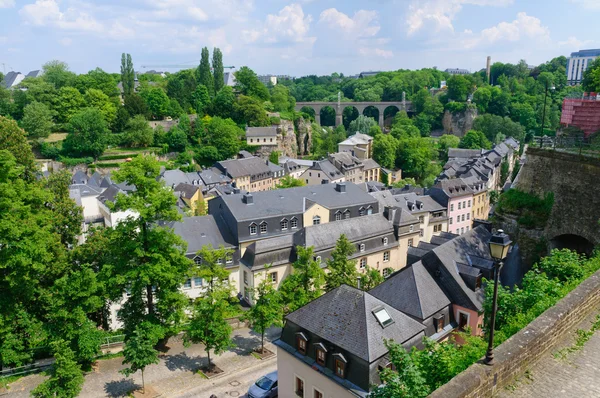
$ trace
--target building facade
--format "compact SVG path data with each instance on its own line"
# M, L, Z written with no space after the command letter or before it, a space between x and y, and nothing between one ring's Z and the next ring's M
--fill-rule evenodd
M473 190L463 179L459 179L444 180L440 181L429 190L428 194L441 205L447 208L448 222L448 231L459 235L463 234L471 229L472 223Z
M596 58L600 57L600 49L590 49L571 53L571 55L568 59L567 70L566 68L567 78L567 83L571 85L575 85L580 84L583 79L583 74L591 64Z

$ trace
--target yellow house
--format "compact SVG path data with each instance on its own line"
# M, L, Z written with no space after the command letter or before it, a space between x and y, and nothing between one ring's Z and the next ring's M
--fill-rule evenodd
M202 192L199 186L195 186L190 184L181 183L174 188L174 192L178 199L184 203L186 207L190 209L193 215L204 215L202 214L198 214L199 208L201 212L206 213L206 206Z

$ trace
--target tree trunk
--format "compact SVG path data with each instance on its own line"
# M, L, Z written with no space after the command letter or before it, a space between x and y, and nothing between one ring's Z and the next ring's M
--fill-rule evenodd
M209 351L209 349L205 350L207 351L208 361L207 370L210 370L211 368L210 349Z
M142 259L142 263L146 264L147 260L146 254L148 250L147 227L146 223L144 221L142 224L142 229L143 249L144 251ZM151 315L154 313L153 302L153 295L152 286L148 285L146 288L147 302L147 306L148 314Z
M265 335L264 329L261 334L261 354L264 354L264 333Z
M153 302L153 295L152 286L150 285L149 284L146 288L147 300L147 304L148 314L151 315L154 313Z
M145 388L144 375L144 371L142 368L141 372L142 376L142 394L145 394Z

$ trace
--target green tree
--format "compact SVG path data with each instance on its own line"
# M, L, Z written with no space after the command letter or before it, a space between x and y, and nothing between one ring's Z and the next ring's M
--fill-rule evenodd
M32 102L24 108L24 114L22 122L22 126L30 138L44 138L48 137L54 125L52 118L52 114L49 108L45 104L37 102Z
M200 117L210 110L211 102L209 93L207 89L203 84L199 84L196 89L193 95L193 105L196 112ZM221 91L219 91L216 98L218 98ZM233 106L233 98L230 105ZM214 100L217 101L217 99Z
M349 258L355 251L354 245L352 244L344 234L341 234L336 243L335 249L331 252L331 259L327 260L327 265L329 272L325 275L326 287L326 291L332 290L343 284L346 284L350 286L356 286L357 283L358 273L356 269L356 260L352 260Z
M213 365L210 356L211 350L214 354L218 355L230 348L234 345L231 338L232 328L226 320L231 311L228 300L229 299L230 289L217 288L196 299L193 305L193 313L188 327L184 336L184 341L187 345L191 343L198 344L203 344L207 353L208 361L207 368L211 369Z
M290 175L288 175L280 179L280 183L276 185L276 188L281 189L297 187L305 186L305 182L301 179L297 179Z
M136 115L142 115L148 119L150 116L150 112L144 100L140 95L136 94L132 94L124 97L124 107L127 111L130 116L132 117Z
M359 115L358 118L351 122L348 128L348 132L351 134L358 132L365 134L369 134L371 127L376 126L377 122L372 118L363 115Z
M280 152L278 151L272 151L269 155L269 161L274 164L278 165L279 163L279 158Z
M120 243L111 248L114 252L112 256L115 260L105 278L107 284L111 284L122 298L126 290L130 293L118 315L124 324L125 334L130 336L140 323L147 322L157 326L162 339L178 333L181 322L185 319L184 308L187 301L184 294L179 290L191 266L191 261L185 257L185 243L166 223L180 220L180 216L176 208L176 199L170 190L164 189L164 182L159 180L160 166L154 158L149 156L138 156L114 172L114 181L123 182L137 188L126 195L118 194L114 203L107 203L113 211L134 211L137 217L130 217L120 222L114 229L115 241Z
M135 74L131 55L129 54L123 53L121 59L121 65L120 69L121 75L121 80L123 88L123 93L125 97L133 94L134 92Z
M219 117L224 118L231 118L234 112L234 106L236 98L232 88L233 87L225 86L217 93L212 106L212 114Z
M600 58L596 58L592 63L588 65L588 67L584 73L583 78L582 84L585 91L590 92L600 92Z
M373 159L380 165L385 168L393 169L395 167L396 153L398 144L396 139L391 135L377 135L373 141Z
M443 161L448 161L448 153L449 149L454 148L458 148L460 143L460 138L454 135L444 134L439 139L437 143Z
M50 378L46 380L32 391L31 395L36 398L59 397L70 398L74 398L78 396L84 383L84 378L80 367L75 360L75 354L64 341L59 340L52 343L55 361L50 371Z
M224 69L223 64L222 53L219 48L214 48L213 52L212 63L213 71L214 91L215 93L219 92L224 85Z
M123 143L127 146L132 147L146 147L152 145L154 138L154 132L148 123L148 121L141 115L136 115L127 122Z
M287 111L292 111L295 105L295 100L293 96L291 96L289 89L285 85L279 84L272 88L271 93L271 102L274 106L274 110L278 112Z
M243 95L240 95L234 105L235 120L252 127L269 126L270 122L262 103L256 98Z
M54 106L54 110L57 115L57 122L62 123L68 123L75 114L81 111L85 104L84 98L76 88L72 87L63 87L58 90L58 97Z
M115 104L111 101L109 97L100 90L96 89L89 89L84 96L84 100L87 107L95 108L99 110L103 116L109 126L114 122L116 117L117 111Z
M22 171L29 176L33 176L36 168L34 157L31 147L27 141L26 132L18 126L15 121L2 116L0 116L0 150L6 150L13 154L18 164L25 167Z
M396 157L396 166L402 170L404 176L415 178L420 183L424 183L425 180L432 175L437 176L439 173L439 166L431 162L437 159L437 152L430 139L419 137L407 137L398 140L398 147Z
M293 270L292 274L286 277L281 284L279 289L281 293L283 302L285 305L284 311L288 313L294 311L322 295L325 282L325 274L319 263L314 257L314 249L311 247L306 248L301 246L296 246L297 255L297 259L293 264Z
M466 101L469 94L471 90L472 85L469 79L462 75L453 75L448 79L447 84L447 92L449 100L462 102Z
M161 119L169 114L170 108L170 99L162 88L150 86L142 90L140 94L144 101L153 119Z
M251 97L254 97L262 101L269 101L269 92L266 86L258 80L256 73L246 66L243 66L236 72L234 74L236 78L236 89L244 95Z
M239 152L241 143L240 139L244 136L244 131L234 122L230 119L224 119L217 117L212 117L209 122L202 126L201 139L203 145L215 147L218 150L220 159L228 159L233 157Z
M117 112L115 120L112 126L113 132L119 133L125 131L127 124L131 118L127 110L122 106L118 106ZM141 116L145 119L143 115Z
M215 87L213 75L212 76L209 55L209 51L207 47L204 47L201 52L201 58L199 66L196 73L197 79L197 83L200 85L204 85L207 89L210 97L213 97L215 94Z
M367 291L372 289L384 281L384 278L380 272L376 269L372 268L367 265L363 273L359 275L360 284L359 286L361 290Z
M74 157L79 157L90 156L96 159L103 153L106 148L109 131L106 120L98 109L92 108L86 108L72 117L68 127L69 134L63 143L63 148L66 153Z
M419 369L403 346L390 340L385 342L390 360L396 370L385 368L380 373L380 377L383 384L377 387L371 392L370 397L377 398L413 398L426 397L431 391L427 386L426 381Z
M71 72L67 64L61 61L55 60L50 61L43 65L43 79L54 86L57 89L67 86L71 86L73 84L76 77L75 73Z
M481 131L473 130L469 130L461 139L459 144L459 148L470 149L491 149L491 143Z
M223 245L218 248L213 248L212 245L203 246L195 255L200 258L200 264L195 266L194 274L209 282L208 283L208 291L210 292L217 289L229 286L229 271L222 266L228 261L226 260L231 258L233 254L232 250L226 249Z
M173 126L166 134L166 142L171 150L175 152L183 152L187 145L188 141L188 137L184 131L177 126Z
M272 326L283 327L283 308L280 295L271 282L267 277L266 271L265 271L263 280L258 284L257 288L253 290L251 294L254 305L245 313L243 319L248 321L252 329L261 336L261 346L260 353L264 353L264 336L267 329Z
M473 97L473 101L477 106L479 113L485 113L491 100L492 96L490 89L486 87L480 87L474 92Z
M124 357L123 364L127 364L130 366L120 371L125 375L128 376L140 370L142 378L142 393L145 394L144 370L149 365L159 363L158 352L154 347L158 341L160 334L155 331L152 326L142 324L136 328L132 335L126 339L123 354Z
M86 74L78 75L74 84L74 85L81 93L85 93L88 89L96 89L100 90L109 97L114 98L119 96L119 91L117 87L118 79L111 74L103 71L100 67L90 71Z

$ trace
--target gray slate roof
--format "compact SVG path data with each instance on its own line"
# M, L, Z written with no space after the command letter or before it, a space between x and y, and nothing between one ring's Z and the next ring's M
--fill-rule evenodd
M346 219L338 221L315 225L305 227L305 243L306 247L314 246L316 252L329 248L334 248L340 235L343 234L352 242L367 239L371 237L394 232L393 226L381 213L371 215Z
M311 170L319 170L325 172L323 177L327 177L330 180L336 180L343 177L343 173L342 173L328 160L322 160L320 161L314 162L313 166L308 169Z
M456 158L461 159L465 159L478 158L483 154L484 150L480 149L471 149L453 148L448 149L448 159L454 159Z
M246 137L276 137L277 135L277 127L275 126L271 126L267 127L247 127L246 130Z
M254 203L250 205L243 203L243 194L226 195L222 199L238 221L303 213L306 198L328 208L336 208L348 206L372 204L376 202L370 195L363 192L358 186L346 182L346 193L336 192L336 184L324 184L257 192L253 192Z
M231 183L231 178L221 173L220 169L214 168L210 168L202 170L198 173L205 185L221 184L226 183Z
M424 320L451 304L448 298L441 289L425 268L421 262L417 262L411 266L407 267L392 275L384 282L368 292L375 297L399 310L420 320Z
M403 344L415 336L423 332L425 326L368 293L346 285L342 285L288 315L286 319L320 337L370 363L375 361L385 355L388 351L384 344L384 339L393 340L399 344ZM384 328L379 323L372 312L380 308L386 310L394 322Z
M177 169L171 170L165 170L161 177L167 187L173 188L182 183L188 184L192 183L188 177L187 177L186 173L181 170Z
M203 246L210 245L217 249L221 244L227 248L233 249L236 247L232 238L226 228L220 228L213 217L209 215L203 216L187 217L183 218L181 222L175 222L170 224L176 234L180 236L183 240L187 242L187 255L196 254Z
M196 193L200 188L197 186L192 185L188 183L179 183L174 189L174 193L178 196L188 199L191 199Z
M367 159L363 160L364 170L368 170L380 168L380 166L375 160L368 158L370 159Z
M248 176L257 176L263 174L270 175L270 170L265 161L257 157L250 157L252 158L235 159L217 162L217 167L221 170L227 170L227 174L233 178Z

